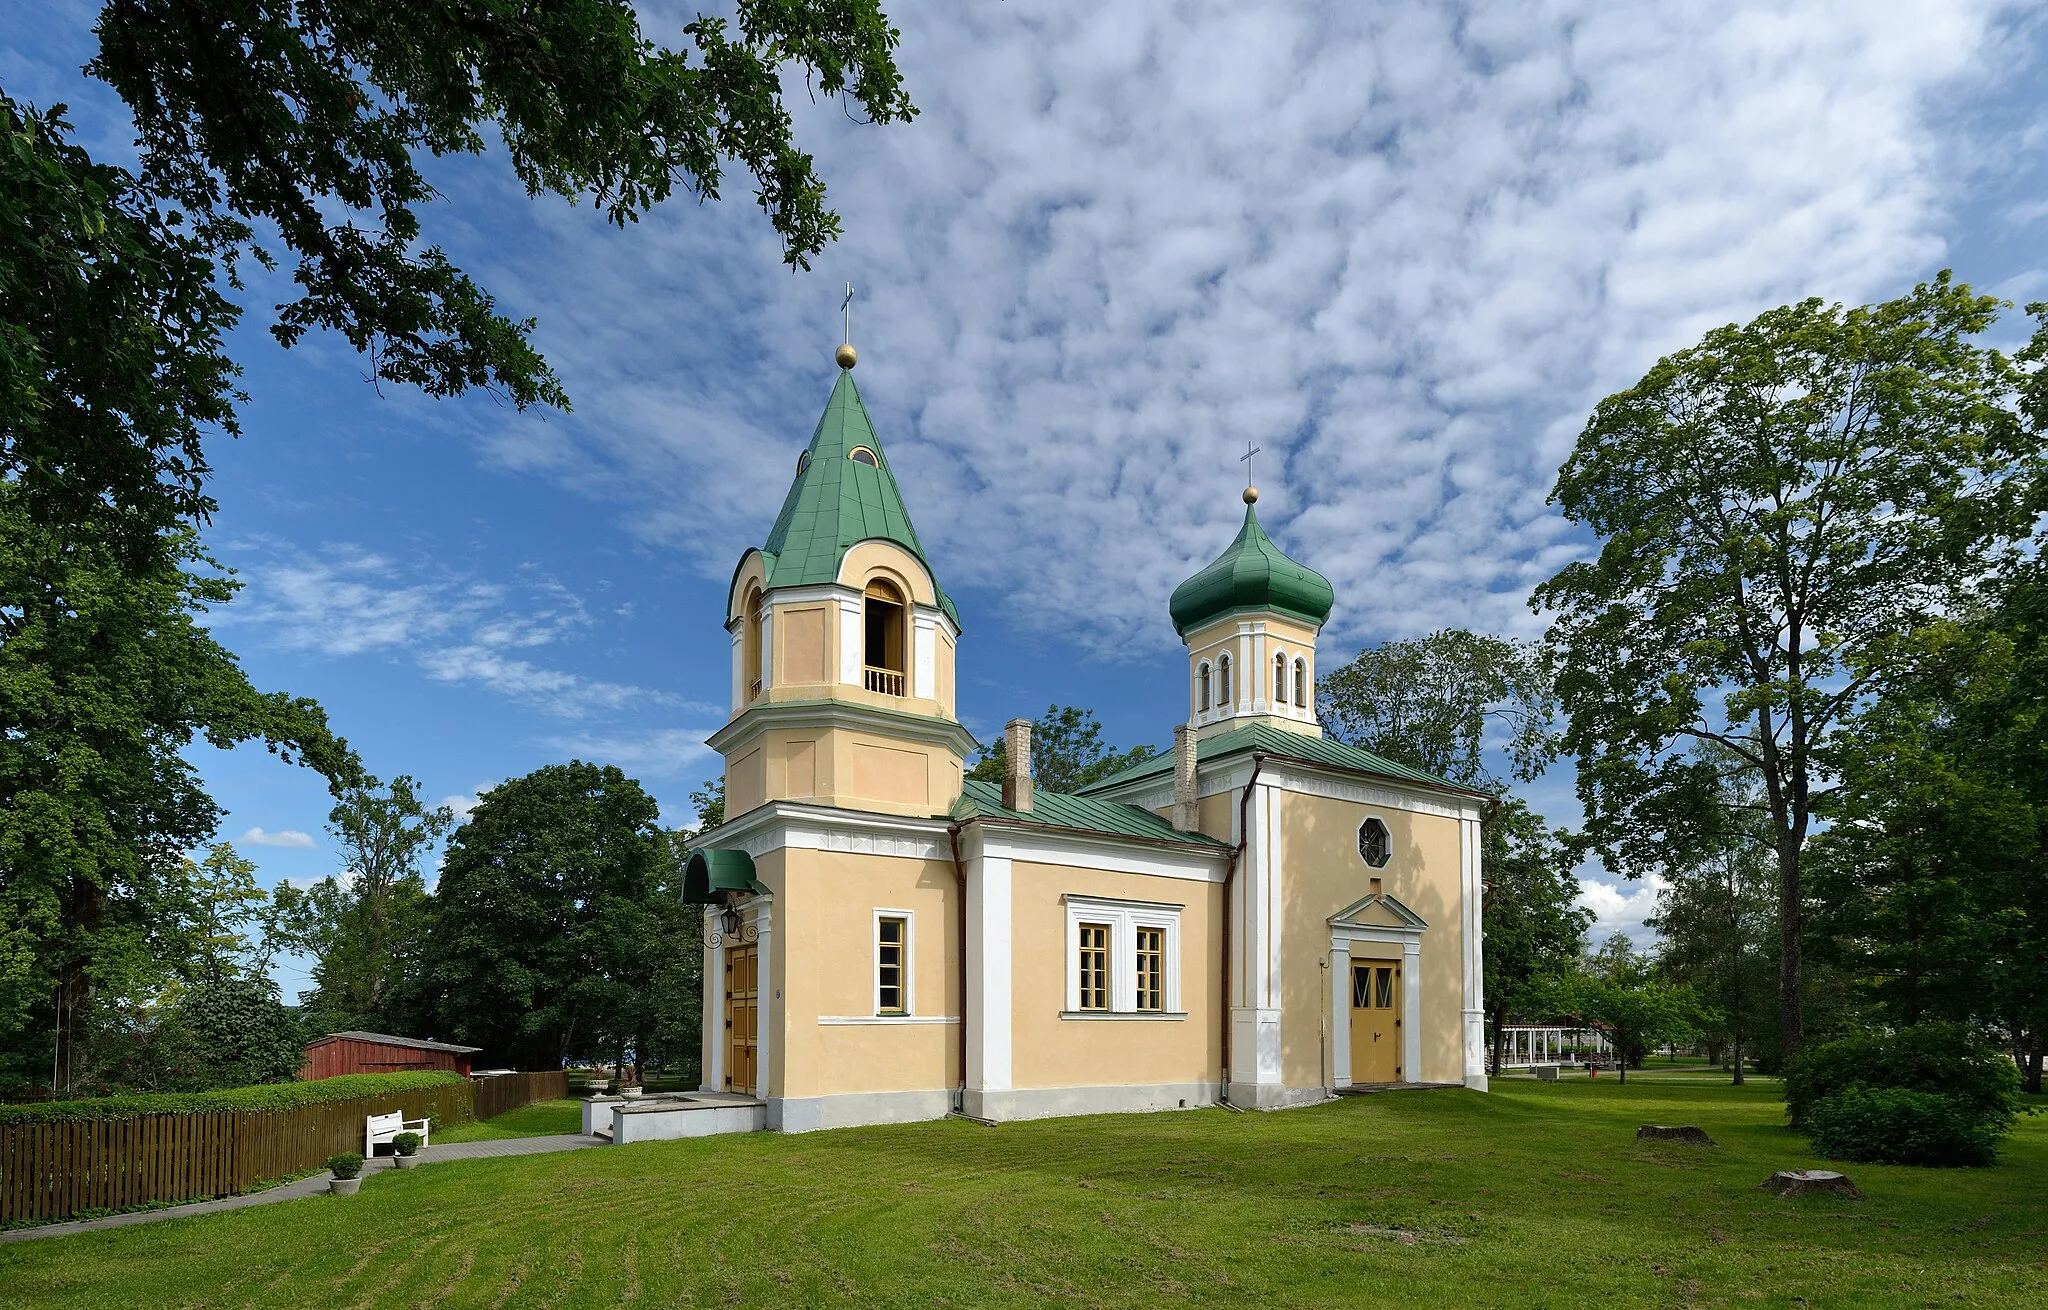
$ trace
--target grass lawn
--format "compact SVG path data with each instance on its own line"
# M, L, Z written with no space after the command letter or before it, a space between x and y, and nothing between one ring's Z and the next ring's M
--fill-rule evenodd
M581 1132L581 1103L573 1098L535 1102L486 1120L454 1125L444 1129L437 1126L431 1131L431 1142L438 1144L577 1133Z
M759 1134L451 1164L372 1176L355 1199L324 1198L0 1248L0 1302L13 1307L292 1306L934 1305L1202 1305L1805 1306L2041 1305L2048 1292L2048 1116L2026 1120L1996 1168L1948 1171L1853 1166L1866 1199L1776 1199L1756 1187L1775 1168L1818 1164L1780 1123L1775 1083L1734 1090L1685 1070L1629 1080L1502 1081L1492 1096L1445 1090L1384 1094L1270 1115L1207 1111L984 1126L958 1121L787 1137ZM1717 1150L1635 1143L1641 1122L1701 1124L1722 1144Z

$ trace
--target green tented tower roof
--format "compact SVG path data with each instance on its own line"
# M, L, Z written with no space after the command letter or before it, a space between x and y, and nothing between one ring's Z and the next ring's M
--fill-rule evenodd
M1262 531L1253 505L1247 504L1244 524L1235 540L1217 559L1176 588L1170 599L1170 612L1177 631L1182 635L1210 620L1236 610L1267 609L1319 626L1328 618L1335 594L1327 578L1286 556Z
M888 539L910 551L932 571L907 512L884 451L849 370L842 369L762 552L768 557L768 587L777 588L836 582L846 551L863 540ZM938 592L941 607L958 628L958 612L941 587ZM873 465L852 457L860 447L876 457Z

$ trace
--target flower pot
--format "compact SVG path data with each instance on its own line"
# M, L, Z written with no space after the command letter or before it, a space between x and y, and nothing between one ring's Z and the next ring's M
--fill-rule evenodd
M415 1167L422 1161L418 1155L400 1155L394 1156L395 1167L399 1169L410 1169Z
M337 1177L330 1180L330 1193L339 1196L350 1196L356 1194L362 1183L361 1177L343 1179Z
M592 1092L601 1093L605 1091L609 1086L609 1079L593 1079L588 1082L588 1087Z
M643 1089L638 1086L629 1086L620 1088L620 1095L629 1099L637 1099L642 1095Z

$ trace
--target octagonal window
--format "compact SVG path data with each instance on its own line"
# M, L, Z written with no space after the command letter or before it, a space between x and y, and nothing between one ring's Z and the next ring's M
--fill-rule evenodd
M1368 865L1375 868L1385 867L1391 856L1391 839L1389 831L1383 821L1375 817L1366 819L1361 825L1358 836L1358 847L1361 856Z

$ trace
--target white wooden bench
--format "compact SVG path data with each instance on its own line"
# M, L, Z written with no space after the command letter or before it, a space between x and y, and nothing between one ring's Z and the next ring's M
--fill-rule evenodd
M378 1144L390 1144L400 1132L416 1132L421 1140L422 1147L428 1144L430 1119L425 1118L409 1121L404 1119L401 1111L387 1114L366 1116L366 1144L363 1154L366 1159L373 1157Z

